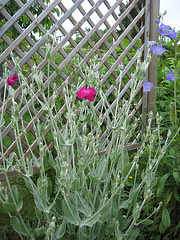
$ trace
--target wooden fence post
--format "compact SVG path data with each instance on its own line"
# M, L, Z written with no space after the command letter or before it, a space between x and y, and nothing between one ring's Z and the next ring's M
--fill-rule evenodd
M158 60L154 58L152 58L150 66L149 65L148 81L153 83L154 86L151 92L148 93L147 98L147 110L148 112L152 110L154 114L156 110L156 101L157 83L157 74L156 70L157 68ZM160 0L151 0L150 3L150 40L157 41L158 39L158 29L159 25L154 23L154 19L158 19L160 3Z

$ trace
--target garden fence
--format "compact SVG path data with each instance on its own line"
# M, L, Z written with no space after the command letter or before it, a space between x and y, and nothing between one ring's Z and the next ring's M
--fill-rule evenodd
M100 60L97 66L107 99L113 111L116 100L121 101L123 98L128 99L131 82L131 72L136 66L136 61L135 53L139 48L143 53L144 58L147 52L147 42L154 31L152 25L153 18L157 17L158 11L159 1L141 0L131 0L127 1L117 0L58 0L50 1L47 5L46 1L38 0L30 0L26 1L18 0L0 0L0 7L1 24L0 35L0 47L1 51L0 56L1 72L0 85L1 97L3 94L4 81L2 71L6 62L11 76L17 73L12 61L11 53L19 57L19 63L30 83L31 79L30 69L36 64L38 71L46 72L48 63L46 59L45 44L48 35L56 33L57 40L52 51L52 59L50 62L50 86L53 90L53 82L59 82L58 89L58 93L63 101L63 88L67 83L72 84L74 76L74 71L68 72L68 64L74 67L72 59L77 55L80 60L80 65L89 64L90 59L96 54ZM45 111L42 109L33 110L31 99L28 103L23 105L19 112L19 124L23 124L32 141L29 149L22 133L20 137L25 151L26 158L33 152L38 158L37 142L33 128L37 120L46 123ZM8 99L6 107L6 118L3 126L1 127L3 143L0 148L6 158L16 149L16 141L11 120L11 111L12 99ZM142 86L138 91L131 113L132 119L138 111L141 116L147 112L147 93L142 94ZM118 69L119 61L124 64L122 89L120 99L116 99L116 95L114 91L114 84L119 81ZM131 150L139 147L138 139L139 133L133 140L131 131L126 139L128 143L126 149ZM21 86L17 86L15 93L15 98L18 104L21 97ZM65 113L67 107L63 104L59 107L59 111L55 113L55 117L60 113ZM34 117L32 121L24 120L28 109ZM101 98L95 106L95 110L99 116L99 109L102 104ZM46 141L49 150L53 149L53 142L49 141L47 137ZM9 171L9 177L15 177L17 174L13 169ZM47 74L44 74L44 87L47 88ZM49 126L47 123L44 136L48 137ZM2 110L2 97L0 100L0 113ZM0 180L4 179L4 175L0 173ZM80 73L80 77L83 81L84 75ZM35 94L40 97L38 90ZM146 76L145 82L148 78L148 72ZM154 8L156 12L152 12ZM0 162L2 165L2 158ZM149 69L151 75L151 69Z

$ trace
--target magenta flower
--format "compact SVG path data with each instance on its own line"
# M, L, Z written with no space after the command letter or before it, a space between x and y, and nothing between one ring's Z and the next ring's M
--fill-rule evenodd
M168 33L170 27L162 23L159 28L158 31L161 35L162 37L169 34Z
M94 95L95 95L97 94L94 88L90 88L90 86L87 90L86 87L82 87L79 92L78 90L76 93L77 97L81 99L84 98L90 101L90 102L94 101Z
M170 81L175 81L175 75L173 74L173 70L171 70L171 72L170 70L166 76L166 79Z
M143 88L143 92L150 92L151 91L153 87L153 83L146 81L146 82L142 84Z
M119 61L119 65L123 64L122 63L120 59Z
M14 81L18 81L18 76L14 75L10 77L12 78L11 79Z
M16 83L14 82L18 80L18 76L14 75L10 78L11 77L8 77L7 82L8 85L12 86Z
M168 36L169 38L178 40L177 35L176 31L175 33L175 28L171 30L168 34Z
M153 45L151 48L151 49L155 55L159 56L163 54L166 50L167 49L163 48L161 44L159 45Z
M12 79L8 77L7 82L8 85L13 86L15 83Z

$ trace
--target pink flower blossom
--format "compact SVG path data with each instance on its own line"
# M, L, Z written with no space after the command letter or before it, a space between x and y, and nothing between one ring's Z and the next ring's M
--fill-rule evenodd
M11 79L14 81L18 81L18 76L14 75L10 77L12 78Z
M15 83L12 79L8 77L7 82L8 85L13 86Z
M14 82L18 80L18 76L14 75L10 78L11 77L8 77L7 82L8 85L12 86L16 83Z
M94 88L90 88L90 86L87 90L86 87L82 87L79 92L78 90L76 93L77 97L81 99L84 98L90 101L90 102L94 101L94 95L95 95L97 94Z

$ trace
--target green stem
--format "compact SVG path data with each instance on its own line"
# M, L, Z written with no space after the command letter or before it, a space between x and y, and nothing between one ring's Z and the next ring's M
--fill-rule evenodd
M50 73L49 75L50 71L50 61L48 61L48 101L50 97L50 91L49 93L50 88L49 77Z

